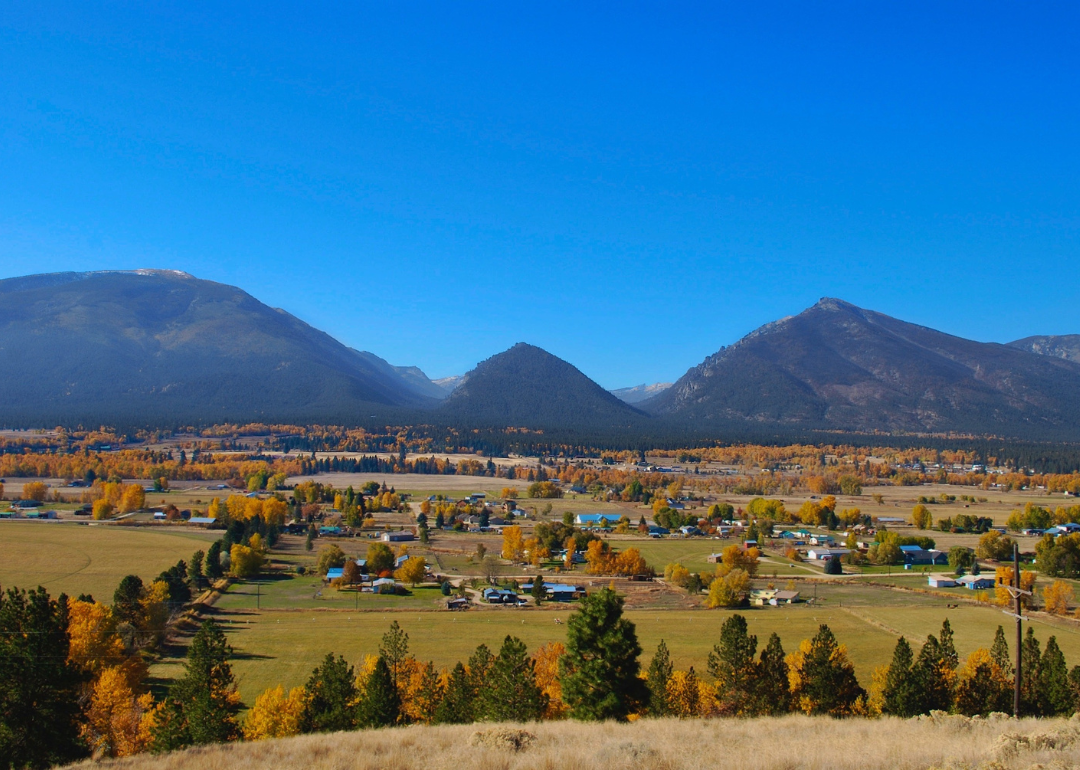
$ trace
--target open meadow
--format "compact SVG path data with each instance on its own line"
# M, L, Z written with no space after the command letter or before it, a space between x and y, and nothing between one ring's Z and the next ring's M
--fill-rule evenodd
M508 725L414 726L219 745L174 753L86 763L79 767L104 767L137 770L232 770L237 767L265 767L277 770L325 770L351 767L360 770L457 770L462 767L483 770L679 770L737 767L746 770L923 770L929 768L1016 770L1023 768L1063 768L1080 766L1080 725L1074 720L966 719L962 717L864 720L792 715L772 718L696 720L640 720L629 724L553 722Z

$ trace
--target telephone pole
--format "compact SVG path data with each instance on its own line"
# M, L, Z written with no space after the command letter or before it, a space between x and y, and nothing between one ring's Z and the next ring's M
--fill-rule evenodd
M1014 716L1019 718L1021 709L1021 692L1022 660L1021 649L1023 641L1022 632L1022 595L1031 595L1031 591L1021 589L1021 579L1018 544L1014 543L1013 548L1013 561L1014 573L1013 586L1005 586L1014 600L1014 612L1004 611L1008 615L1015 617L1016 630L1015 670L1014 681Z

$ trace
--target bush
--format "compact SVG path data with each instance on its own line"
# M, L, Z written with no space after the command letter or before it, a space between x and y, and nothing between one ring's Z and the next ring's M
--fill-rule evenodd
M830 575L843 575L842 564L840 558L836 556L831 556L826 562L824 566L824 573Z

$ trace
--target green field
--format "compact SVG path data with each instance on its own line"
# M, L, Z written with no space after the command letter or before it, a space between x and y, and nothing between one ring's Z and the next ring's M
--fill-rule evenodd
M88 525L0 521L0 586L30 588L42 585L54 596L63 592L72 596L87 593L102 601L109 602L120 580L128 574L135 574L147 581L181 559L187 560L195 550L204 550L216 536L212 534L161 527L153 529L129 528L110 525Z
M216 616L225 626L237 654L233 662L245 703L250 704L262 690L280 683L292 687L305 682L311 670L328 651L342 655L354 665L377 650L380 638L394 619L409 633L412 651L419 658L445 667L466 658L480 642L496 648L508 633L520 637L532 650L548 641L565 641L566 621L573 607L550 607L544 610L478 609L466 613L430 612L267 611L227 610L222 606ZM997 608L972 606L947 609L939 599L901 594L855 585L830 595L826 606L809 605L741 610L762 646L771 632L777 632L789 652L815 633L820 623L827 623L848 650L863 686L868 685L873 667L889 663L898 632L920 642L929 633L936 633L947 616L953 625L959 654L963 657L979 646L990 646L996 627L1003 624L1012 639L1010 622ZM721 624L731 611L629 611L644 649L643 665L664 638L678 667L692 666L704 676L709 652L716 642ZM1036 620L1031 624L1041 641L1055 634L1070 664L1080 663L1080 631L1066 622ZM179 670L179 660L174 659L153 668L155 677L174 676ZM899 603L895 606L882 606L885 599Z

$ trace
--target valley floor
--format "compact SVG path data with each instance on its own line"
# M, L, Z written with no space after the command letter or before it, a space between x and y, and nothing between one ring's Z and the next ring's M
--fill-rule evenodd
M315 770L343 768L362 770L456 770L464 768L511 770L541 768L564 770L690 770L698 768L738 768L742 770L792 770L827 768L854 770L948 768L952 770L1077 767L1080 763L1080 720L969 719L949 716L903 720L893 718L834 720L822 717L790 716L747 720L642 720L628 724L556 722L522 725L422 726L303 737L202 748L171 754L83 764L87 767L133 770L233 770L238 767L259 767L280 770Z

